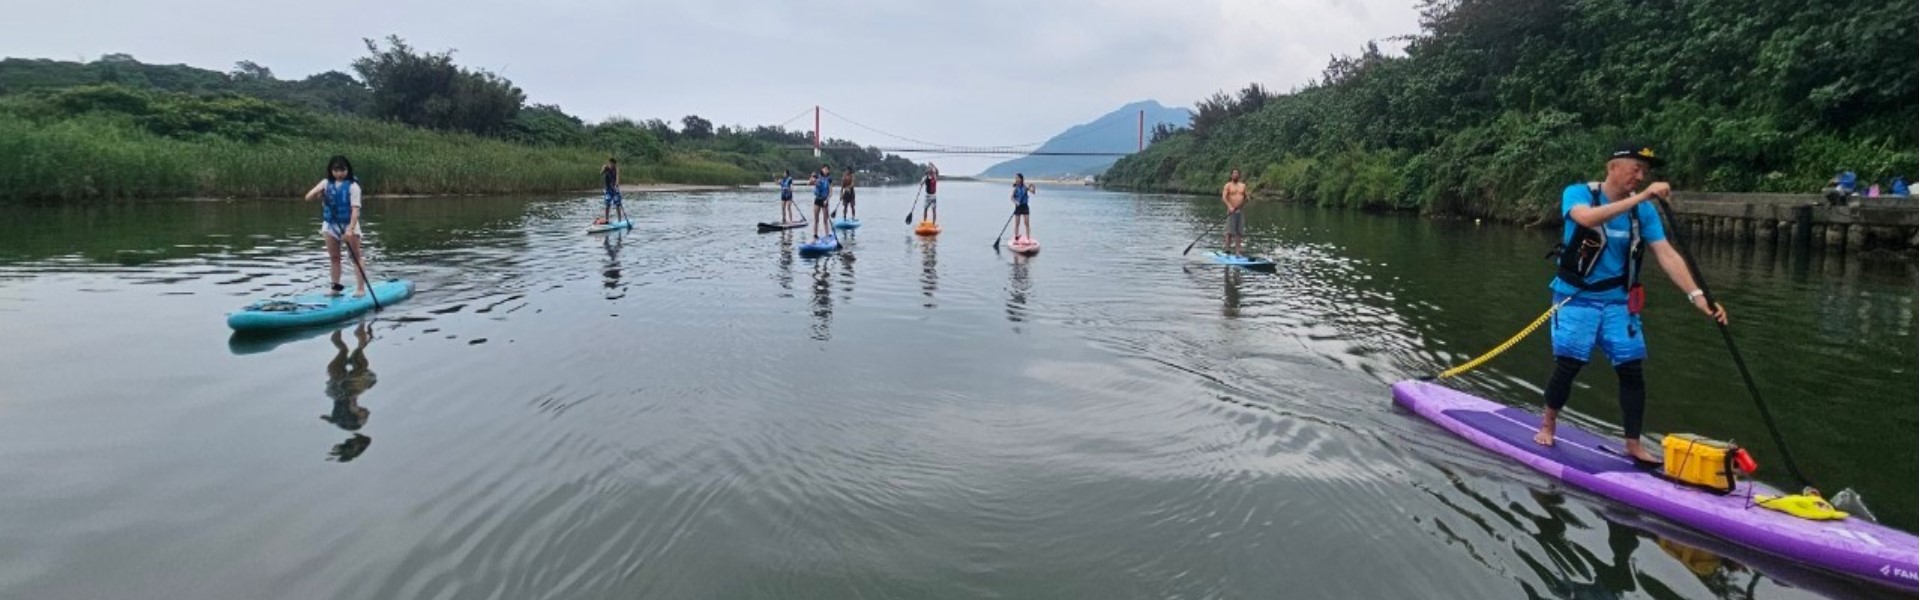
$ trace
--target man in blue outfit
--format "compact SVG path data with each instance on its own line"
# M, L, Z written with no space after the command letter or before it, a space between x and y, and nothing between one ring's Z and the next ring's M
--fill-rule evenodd
M1728 317L1723 307L1709 305L1678 252L1668 243L1653 197L1665 198L1671 191L1668 182L1657 181L1634 193L1648 177L1649 170L1665 164L1648 145L1629 144L1618 147L1607 159L1605 181L1569 185L1562 194L1561 209L1565 224L1556 277L1552 282L1553 302L1560 307L1552 322L1552 343L1556 366L1545 392L1547 409L1535 441L1544 446L1553 446L1556 419L1569 398L1574 378L1591 357L1596 345L1609 356L1618 377L1625 454L1643 466L1658 465L1658 459L1642 446L1641 437L1646 394L1642 365L1647 353L1640 313L1645 295L1639 281L1643 250L1651 249L1660 266L1696 309L1725 325Z

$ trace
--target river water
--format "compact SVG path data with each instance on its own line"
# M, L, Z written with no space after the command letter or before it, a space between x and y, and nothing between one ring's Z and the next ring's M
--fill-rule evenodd
M314 204L275 200L6 205L0 224L0 548L0 598L406 598L1286 597L1303 598L1797 598L1881 593L1718 544L1489 454L1392 405L1388 384L1466 360L1507 338L1546 308L1548 232L1274 205L1249 208L1253 247L1280 260L1277 273L1220 269L1180 250L1223 213L1215 199L1043 187L1034 200L1039 256L1024 259L990 247L1008 212L1004 187L956 181L945 187L940 237L916 238L903 223L912 188L864 189L861 228L835 258L799 258L801 234L753 232L779 212L770 190L642 194L628 200L638 226L630 234L585 235L598 200L550 197L369 199L367 225L374 276L412 278L420 293L363 323L262 338L230 336L222 315L252 299L315 290L326 282ZM1912 532L1916 517L1916 286L1911 260L1702 246L1696 250L1801 468L1827 487L1860 490L1886 523ZM1732 438L1753 448L1768 482L1791 484L1716 331L1655 274L1649 315L1649 430ZM1550 365L1544 331L1451 385L1498 401L1535 408ZM1575 392L1573 423L1615 432L1612 373L1591 367Z

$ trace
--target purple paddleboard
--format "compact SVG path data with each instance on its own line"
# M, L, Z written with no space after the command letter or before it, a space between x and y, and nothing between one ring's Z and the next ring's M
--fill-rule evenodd
M1920 589L1920 537L1854 517L1836 521L1810 521L1748 504L1749 493L1782 495L1764 484L1741 482L1733 494L1723 496L1679 484L1639 468L1623 456L1603 449L1603 445L1618 448L1619 440L1602 437L1562 421L1558 427L1555 447L1543 447L1532 441L1540 422L1538 415L1426 382L1404 381L1392 386L1395 402L1479 446L1518 461L1572 485L1731 542L1789 560L1910 592Z

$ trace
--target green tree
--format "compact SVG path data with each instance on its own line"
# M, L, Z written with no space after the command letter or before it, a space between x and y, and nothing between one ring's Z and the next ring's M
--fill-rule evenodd
M498 135L506 133L525 99L524 93L505 79L486 71L460 68L452 62L451 50L438 53L417 53L398 36L389 36L385 50L373 39L364 40L370 55L354 61L353 68L372 91L371 108L375 116L425 128L464 131L484 135Z

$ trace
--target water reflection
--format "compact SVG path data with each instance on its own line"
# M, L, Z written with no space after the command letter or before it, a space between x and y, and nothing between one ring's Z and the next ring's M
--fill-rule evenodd
M1592 529L1576 513L1568 509L1565 497L1557 493L1529 489L1530 496L1544 510L1538 515L1519 505L1512 506L1513 514L1532 523L1530 535L1545 552L1549 564L1543 564L1534 557L1525 554L1521 557L1551 589L1551 595L1558 597L1593 598L1620 598L1623 592L1637 591L1638 583L1630 558L1639 544L1638 536L1630 529L1606 521L1607 556L1603 557L1568 538L1568 529Z
M795 258L795 251L793 241L793 235L791 230L782 230L780 234L776 260L777 273L776 280L783 291L778 297L789 298L793 297L793 276L792 269Z
M922 290L924 298L923 307L932 309L937 307L935 296L938 286L936 237L927 236L916 236L921 249L922 283Z
M1026 305L1032 288L1029 276L1029 256L1015 253L1013 258L1008 289L1008 301L1006 305L1006 316L1009 321L1016 324L1024 322L1028 316L1029 311ZM1015 326L1014 331L1021 332L1022 328Z
M1229 267L1223 269L1223 299L1222 316L1229 318L1236 318L1241 316L1242 297L1240 287L1244 275L1240 269Z
M812 323L812 339L819 341L827 341L831 339L831 325L833 305L831 294L831 275L832 269L828 260L817 260L812 263L813 272Z
M625 296L625 288L621 285L622 271L619 254L624 242L626 231L616 231L602 237L603 247L607 257L602 272L604 280L603 285L607 292L606 298L610 300L618 299Z
M842 300L851 301L854 288L854 270L856 259L853 249L856 230L848 229L840 232L840 239L843 246L841 251L835 254L836 262L840 263L842 279L841 289L843 293Z
M329 339L337 351L326 367L328 377L324 392L332 401L331 413L320 418L348 432L352 432L352 437L333 447L329 453L329 460L345 463L355 459L365 452L371 441L369 437L358 432L369 419L370 411L359 404L359 397L377 384L377 377L370 369L370 363L364 351L373 339L371 322L364 322L353 327L356 344L350 351L343 338L344 329L335 330Z

